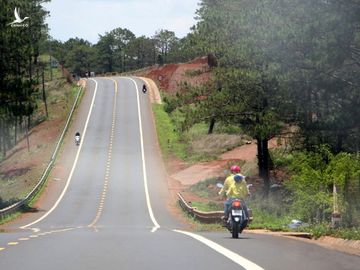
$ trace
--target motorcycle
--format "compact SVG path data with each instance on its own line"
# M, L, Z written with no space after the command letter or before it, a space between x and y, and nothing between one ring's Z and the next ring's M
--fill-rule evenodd
M243 200L234 198L236 199L232 199L228 219L225 221L226 227L232 235L232 238L238 238L239 234L241 234L248 224L248 223L252 221L252 213L251 209L248 208L246 206ZM218 182L217 187L221 188L224 186ZM248 188L253 185L249 184Z
M75 135L75 143L78 147L80 143L80 135L81 134L77 133Z
M142 92L145 93L147 92L147 88L145 84L144 84L142 88Z

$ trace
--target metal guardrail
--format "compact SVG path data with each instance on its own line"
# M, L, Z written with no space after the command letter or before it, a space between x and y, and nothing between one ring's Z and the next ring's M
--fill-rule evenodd
M196 207L192 207L183 197L180 193L178 193L179 201L179 203L183 210L196 219L202 222L207 223L219 223L221 222L221 218L224 214L223 211L217 211L205 212L197 210Z
M63 131L60 137L56 147L48 165L37 184L30 192L26 197L19 201L5 208L1 209L0 210L0 220L9 215L15 212L34 198L38 193L45 183L48 175L50 172L53 165L55 161L56 156L58 153L60 146L63 141L66 132L68 128L75 109L79 99L80 95L81 92L84 87L80 85L79 88L77 95L69 115Z
M207 223L221 223L222 221L221 217L224 215L223 211L204 212L196 210L196 208L191 206L184 198L180 193L178 193L179 201L179 203L183 210L189 214L189 215L202 222ZM275 232L274 235L289 236L293 237L308 238L308 239L312 238L312 234L311 233L303 232L293 232L290 231L286 232ZM252 216L251 219L252 221Z

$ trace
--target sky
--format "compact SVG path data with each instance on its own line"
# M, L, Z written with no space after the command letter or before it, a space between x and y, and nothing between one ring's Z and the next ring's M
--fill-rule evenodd
M99 36L116 28L126 28L135 34L136 37L144 36L149 37L154 36L155 32L163 29L175 32L176 37L181 38L187 35L190 31L190 27L196 24L195 13L198 8L198 4L201 0L51 0L51 2L44 4L44 8L50 12L50 16L45 20L51 30L49 32L52 38L64 42L71 38L82 38L94 44L98 42Z

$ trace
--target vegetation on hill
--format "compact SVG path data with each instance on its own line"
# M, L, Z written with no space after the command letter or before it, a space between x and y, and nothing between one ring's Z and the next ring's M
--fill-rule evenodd
M181 120L177 127L178 133L186 132L199 123L207 125L210 134L217 125L224 124L241 127L241 131L256 139L258 151L258 174L263 180L265 206L269 205L274 195L271 186L280 180L273 177L276 170L287 173L275 201L283 210L282 214L294 216L312 224L330 222L332 213L338 211L342 214L342 226L350 228L359 227L360 205L358 199L360 195L360 161L359 157L360 133L358 118L360 114L359 67L360 34L358 29L360 5L357 1L292 1L202 0L198 12L198 21L189 37L193 50L202 55L209 55L209 62L213 75L208 82L200 86L182 85L180 92L175 95L165 97L164 109L170 116ZM280 155L268 150L268 140L274 137L281 137L287 135L291 138L290 147ZM269 213L275 209L261 206ZM296 127L294 132L290 127Z
M360 62L359 1L351 0L336 1L292 0L273 1L233 0L201 0L197 12L197 22L186 37L178 39L173 32L163 29L158 31L151 37L137 37L128 29L116 28L100 36L96 45L79 38L74 38L61 42L48 37L44 20L46 14L39 0L26 1L20 0L15 5L31 17L27 27L11 27L7 24L12 21L14 1L1 2L0 38L0 158L4 158L6 154L35 123L47 117L47 100L43 86L46 74L51 77L54 59L73 74L84 76L92 72L110 74L142 68L150 65L184 61L207 54L209 69L212 75L201 85L181 84L179 92L165 97L165 105L156 107L155 112L166 120L167 133L161 135L161 146L183 158L197 160L215 158L221 151L199 153L200 147L195 146L200 132L218 135L217 131L225 127L221 134L234 129L240 137L246 134L257 141L258 175L263 181L263 199L268 206L273 198L272 184L279 181L273 176L276 171L285 173L280 194L276 195L276 202L288 213L311 223L329 221L332 212L339 211L343 219L342 225L350 228L359 226L360 204L360 160L359 156L360 136L359 116L360 112L359 70ZM273 137L282 137L288 134L291 139L290 147L280 154L269 151L268 142ZM192 77L203 71L193 71L185 74ZM261 206L261 210L270 212L276 209ZM38 117L39 108L44 108L42 116ZM336 188L337 197L332 194Z

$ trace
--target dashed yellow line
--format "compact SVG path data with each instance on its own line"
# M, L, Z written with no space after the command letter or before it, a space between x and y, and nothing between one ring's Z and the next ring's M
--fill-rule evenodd
M76 227L56 230L52 231L45 232L37 234L33 234L28 237L24 237L18 238L18 241L21 241L19 242L15 241L11 242L9 242L8 241L7 246L14 246L18 245L22 241L28 241L32 239L39 238L37 237L49 235L54 233L58 233L65 232L77 229L81 229L85 227L82 226L80 226ZM7 248L3 247L0 247L0 251L3 251Z
M99 219L102 213L107 193L108 187L108 182L110 173L111 165L111 161L113 146L113 141L115 128L116 118L116 105L117 87L117 83L114 79L113 81L115 85L115 96L113 106L112 118L112 122L108 152L108 157L106 165L103 188L103 191L100 200L96 215L94 219L88 226L89 227L95 227L95 231L97 231L95 225Z

